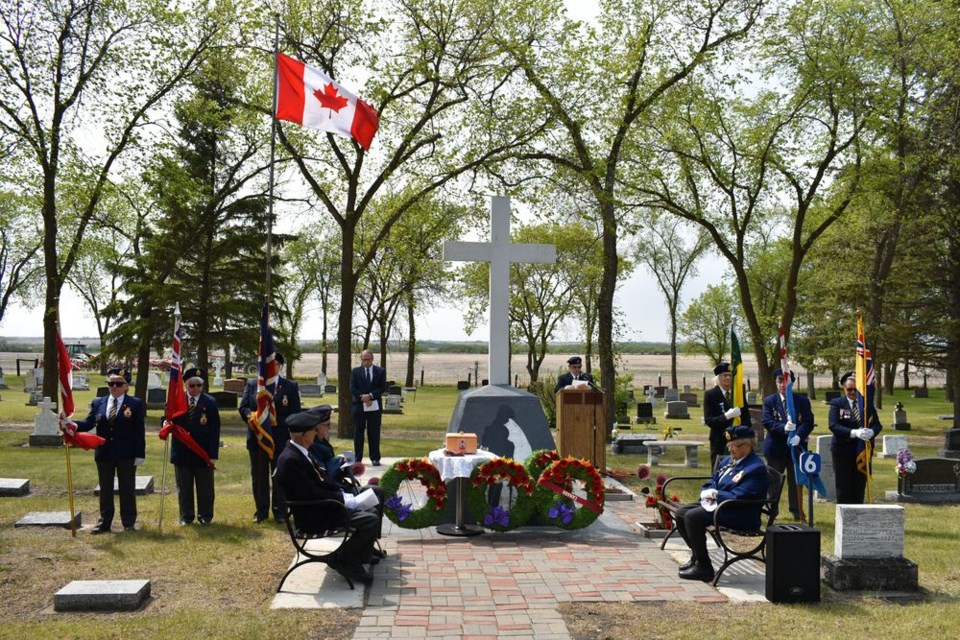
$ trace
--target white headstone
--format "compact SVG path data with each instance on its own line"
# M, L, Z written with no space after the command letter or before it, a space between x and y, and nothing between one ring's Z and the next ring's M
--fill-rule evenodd
M509 321L510 263L554 263L556 259L556 246L543 244L515 244L510 242L510 198L502 196L493 196L492 203L490 242L444 242L443 257L445 261L485 261L490 263L489 290L490 299L489 314L490 336L489 341L488 372L490 385L509 385Z
M904 550L904 535L905 515L904 508L899 505L856 505L842 504L836 506L835 546L834 553L839 559L862 558L902 558Z
M2 367L0 367L0 389L7 389L8 387L4 377L4 373Z
M163 388L163 384L161 380L160 375L156 372L152 371L148 373L147 389L158 388Z
M218 357L214 362L215 371L215 375L213 383L216 386L221 386L223 382L222 374L224 366L224 361Z
M78 373L72 373L72 388L75 390L89 390L89 383L86 374Z
M49 397L45 397L38 403L39 411L35 418L35 428L33 434L35 436L59 436L59 431L58 418L56 412L56 405L51 401Z
M899 450L908 448L907 436L895 435L882 435L882 458L896 458L897 454Z
M24 392L30 393L37 390L39 386L37 376L37 369L31 369L27 371L24 382Z
M321 389L327 385L327 377L324 371L320 371L317 376L316 383Z
M820 456L821 460L821 467L820 476L828 495L823 495L818 491L815 496L820 499L832 502L836 502L836 496L835 477L830 446L832 435L822 435L816 437L816 450Z

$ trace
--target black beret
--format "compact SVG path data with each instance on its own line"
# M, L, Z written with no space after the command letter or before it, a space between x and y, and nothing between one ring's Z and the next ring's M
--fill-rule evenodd
M747 439L756 439L756 432L750 426L739 425L741 426L734 426L728 427L725 431L725 437L728 442Z
M839 382L841 386L844 386L847 380L854 378L855 374L852 370L843 374L840 378Z
M317 426L320 421L316 413L309 411L306 411L288 416L285 423L288 429L292 433L304 433Z
M775 370L774 375L775 379L777 378L781 378L783 377L783 373L782 369L778 368L779 369ZM790 376L791 382L795 381L796 377L793 371L790 371Z
M276 350L275 355L275 360L278 364L283 365L285 362L284 357L282 353Z
M719 375L723 373L731 373L732 371L730 363L726 362L720 362L713 370L714 375Z
M572 356L567 360L567 364L570 365L578 365L582 364L582 358L579 356Z
M186 370L183 375L184 382L193 378L199 378L202 380L206 381L206 373L202 368L193 367Z
M131 381L131 375L129 370L125 368L113 368L108 370L106 374L108 378L113 377L123 377L128 385Z
M310 412L316 415L318 419L318 423L324 423L330 421L332 414L332 406L328 404L325 404L309 409Z

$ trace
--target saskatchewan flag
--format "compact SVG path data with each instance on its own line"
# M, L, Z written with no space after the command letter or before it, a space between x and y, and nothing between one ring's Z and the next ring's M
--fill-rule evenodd
M740 350L739 342L732 326L731 329L731 363L732 379L731 383L733 407L745 407L743 365ZM733 418L733 425L738 427L741 423L741 417Z

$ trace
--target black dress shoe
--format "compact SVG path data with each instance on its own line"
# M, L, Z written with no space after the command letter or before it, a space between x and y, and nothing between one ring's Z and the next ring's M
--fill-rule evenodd
M260 523L268 519L266 515L255 514L253 517L253 522L258 523Z
M90 532L91 534L96 535L106 533L111 533L111 526L103 523L99 523L93 527Z
M182 526L187 526L192 524L193 520L191 519L181 518L179 521L179 525Z
M124 525L123 530L124 528L124 532L136 532L135 525Z
M377 467L381 466L381 464L380 460L375 460L371 461L371 463L372 466Z
M716 574L710 565L702 566L698 564L695 564L688 569L679 572L679 577L683 579L694 580L699 580L705 582L709 582L713 580Z
M696 557L691 557L687 562L679 566L679 570L682 571L687 570L693 567L696 563Z
M211 519L205 518L199 518L198 521L201 526L209 526L211 523Z

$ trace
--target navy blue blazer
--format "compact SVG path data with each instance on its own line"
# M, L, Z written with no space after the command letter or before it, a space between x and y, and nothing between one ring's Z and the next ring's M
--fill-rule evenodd
M572 373L569 372L559 375L554 391L554 395L562 389L573 384L573 377ZM592 375L585 372L581 372L580 379L592 382L594 381Z
M762 423L767 433L764 443L764 455L768 458L786 459L789 455L789 447L787 443L787 433L784 429L788 417L785 405L778 392L764 398L763 403ZM809 399L805 395L793 394L797 417L797 421L795 434L799 436L801 441L800 446L805 450L807 445L807 439L814 427L814 417Z
M724 457L710 480L701 487L705 489L712 488L718 490L717 503L732 499L750 499L761 500L766 499L769 485L769 476L766 466L761 458L752 452L733 465L730 456ZM721 526L739 530L754 530L760 528L760 515L762 505L739 505L724 508L719 514Z
M279 455L274 478L280 485L288 501L333 500L343 503L343 492L340 487L321 476L302 452L291 442L287 442ZM294 514L297 527L306 532L316 533L336 526L350 515L347 510L342 510L342 516L333 522L324 521L323 513L318 509L297 509Z
M829 415L829 428L833 435L831 442L831 453L853 456L857 453L857 439L851 438L850 434L853 429L862 428L862 424L856 424L848 399L844 395L831 401ZM880 433L882 427L875 407L870 407L868 423L869 428L873 429L875 436Z
M718 385L704 393L703 421L710 429L709 438L712 450L724 450L726 446L725 429L733 425L733 420L728 420L724 415L725 411L731 408L724 401L724 392ZM741 425L751 426L750 413L748 408L745 404L741 409ZM731 399L733 393L731 388Z
M96 398L91 402L90 411L86 419L76 421L78 431L90 431L95 428L98 436L102 437L107 441L95 450L96 461L109 461L140 458L145 458L145 405L139 398L124 394L122 398L122 404L113 423L109 421L107 414L109 395Z
M386 378L384 369L376 365L372 365L372 373L373 381L371 382L365 374L365 368L361 366L353 369L351 375L349 387L353 406L358 406L362 404L360 396L366 394L371 394L373 398L378 401L380 412L383 409L381 397L384 395L386 386Z
M310 453L319 461L326 471L326 478L332 482L336 483L341 479L342 473L341 467L344 463L343 457L336 455L332 444L325 438L322 439L318 437L314 441L309 448Z
M220 418L216 401L212 396L204 393L198 395L196 408L191 418L188 413L177 417L174 422L184 427L198 444L204 449L211 459L216 460L219 454L220 434ZM197 467L206 467L205 463L185 445L175 438L171 438L171 463L178 466ZM186 401L189 403L189 394Z
M274 405L276 410L278 425L271 425L265 429L273 437L275 454L281 450L289 439L289 432L286 426L286 421L289 416L301 412L301 403L298 382L279 376L274 395ZM257 378L252 378L246 383L239 408L240 415L246 423L251 412L256 412L257 404ZM252 431L248 426L246 443L248 450L260 449Z

